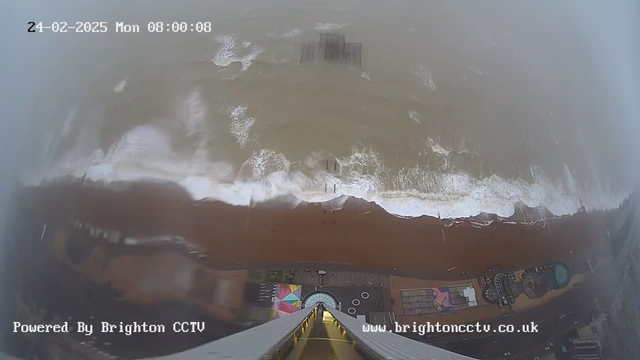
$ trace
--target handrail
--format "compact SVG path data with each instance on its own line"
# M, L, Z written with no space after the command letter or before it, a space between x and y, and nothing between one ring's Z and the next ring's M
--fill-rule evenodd
M274 360L281 359L295 344L300 335L308 328L310 318L317 314L317 305L244 331L183 352L167 356L152 358L159 360L175 360L188 358L194 360L230 359L247 360ZM366 332L362 329L365 323L333 308L323 306L333 317L346 338L353 340L356 350L369 360L472 360L473 358L461 355L401 336L390 332Z
M149 358L160 360L176 360L180 359L201 360L223 359L246 360L275 360L281 358L294 344L299 336L309 326L309 318L317 312L317 307L310 307L246 330L183 352L163 357Z
M353 340L358 351L368 359L379 360L472 360L473 358L462 355L404 337L390 331L370 332L366 332L363 330L366 323L327 306L324 310L329 311L343 331L346 337Z

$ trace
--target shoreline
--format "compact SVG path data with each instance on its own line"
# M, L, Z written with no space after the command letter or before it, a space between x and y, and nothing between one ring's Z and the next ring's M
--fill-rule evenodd
M617 209L608 211L581 212L574 215L541 219L532 224L522 224L517 221L539 213L538 209L524 207L511 218L501 219L494 215L483 214L471 218L454 220L425 217L403 219L390 214L376 204L353 198L348 198L340 211L323 210L323 204L302 204L292 208L279 201L260 203L252 207L235 206L213 201L193 201L185 190L176 185L148 182L132 182L118 189L81 185L77 182L17 189L15 201L48 222L61 223L77 218L103 228L116 230L136 236L149 236L167 234L182 236L207 250L207 256L200 260L222 268L269 266L281 264L354 266L391 274L444 279L459 279L462 273L477 274L496 264L508 269L555 261L569 261L595 246L608 246L607 231L628 202Z

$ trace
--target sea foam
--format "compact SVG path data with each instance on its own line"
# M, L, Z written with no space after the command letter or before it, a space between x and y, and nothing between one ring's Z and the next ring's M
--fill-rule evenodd
M249 140L249 132L256 120L252 117L247 117L245 113L248 107L245 106L240 106L229 109L230 119L231 117L230 130L231 134L233 134L236 139L236 141L242 148Z
M483 212L508 217L514 213L514 203L521 202L530 207L544 206L556 215L565 215L577 212L583 204L588 210L617 208L627 197L629 192L611 194L598 189L584 189L577 183L569 165L565 166L564 179L549 179L540 167L534 166L530 168L533 181L518 179L505 179L496 175L478 179L465 171L455 173L425 170L417 166L390 174L387 166L372 149L353 149L351 155L335 159L340 165L338 173L327 171L320 160L327 157L323 154L313 153L294 167L284 154L267 148L253 152L238 169L226 161L210 162L207 153L187 155L174 153L168 132L150 124L133 128L125 134L105 152L98 149L83 157L76 151L65 156L40 175L23 180L28 185L37 185L69 176L87 179L108 184L115 181L158 180L173 182L185 187L194 199L218 200L235 205L248 206L282 196L293 196L297 202L325 202L346 197L355 197L376 203L390 213L401 217L438 216L445 218L458 218L478 215ZM435 142L429 145L438 156L447 156L447 150L440 150Z
M264 48L257 46L253 46L251 52L243 56L238 56L235 51L239 49L236 43L237 39L234 34L227 34L216 37L216 41L221 44L221 45L213 59L214 64L221 67L225 67L233 63L237 62L241 63L242 67L241 71L243 72L247 70L258 56L266 50ZM249 44L247 47L251 44L245 41L244 44Z
M324 23L319 23L317 24L315 29L319 31L327 31L340 29L349 25L349 23L333 23L328 22Z

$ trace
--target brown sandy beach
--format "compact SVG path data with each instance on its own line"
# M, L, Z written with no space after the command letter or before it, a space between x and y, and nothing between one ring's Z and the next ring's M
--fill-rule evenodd
M473 322L539 322L545 334L562 330L554 320L575 307L559 298L576 299L581 290L604 282L588 280L583 287L567 286L567 292L550 294L549 299L514 308L487 303L478 293L477 306L452 313L405 314L401 290L469 284L479 291L478 275L486 274L487 268L498 264L507 269L563 260L572 270L574 281L588 267L584 258L590 258L595 266L606 267L610 244L606 230L614 231L620 224L613 224L627 208L627 204L613 211L586 213L527 224L517 223L523 213L482 226L481 222L493 217L486 215L453 221L429 217L404 219L393 216L374 204L354 199L348 200L343 209L333 212L318 204L303 204L294 208L281 201L238 207L218 202L193 201L186 192L176 186L156 183L131 183L112 189L76 182L31 188L20 188L15 194L16 215L24 217L17 232L23 234L22 251L15 254L21 264L35 264L18 274L18 281L25 279L40 285L22 288L23 293L49 314L89 321L170 323L187 315L207 323L208 332L199 337L167 337L163 347L154 347L154 356L181 351L243 329L243 319L266 320L270 308L246 302L247 284L252 283L257 301L261 301L263 285L249 280L249 269L326 269L330 272L369 271L380 274L376 309L393 314L388 319L403 324L434 322L457 324ZM101 236L78 230L71 223L72 218L104 230L118 230L126 236L179 235L207 249L207 256L200 258L186 253L178 246L134 246L102 240ZM149 344L158 342L160 338L149 336L101 336L99 349L127 358L149 356ZM479 336L465 347L456 343L456 336L433 336L429 341L451 342L456 350L477 346L473 354L502 353L498 343ZM223 302L211 301L212 284L223 284L228 297ZM587 305L574 316L566 325L587 316L593 309ZM193 269L193 281L186 285L183 269ZM524 217L530 220L538 210L524 209ZM70 258L81 253L85 258L80 263ZM86 247L66 247L78 240ZM342 284L343 288L360 292L360 288ZM314 288L312 282L300 281L303 286ZM524 339L501 339L510 343ZM232 268L241 271L217 271Z
M175 186L153 183L133 183L118 190L89 186L80 187L77 183L34 188L23 188L18 191L17 201L50 223L64 223L75 217L105 229L117 229L131 235L146 236L164 234L180 235L206 248L209 254L204 261L219 267L308 263L324 263L365 267L428 278L459 279L462 272L481 273L491 266L499 264L505 268L525 266L536 263L568 260L595 246L608 246L606 231L619 211L580 213L531 225L496 222L486 226L479 226L466 219L455 223L446 220L447 228L439 219L425 216L411 219L402 219L389 214L375 204L355 199L348 200L343 209L335 212L324 210L320 204L305 204L292 209L276 202L261 204L254 207L237 207L218 202L193 202L188 194Z

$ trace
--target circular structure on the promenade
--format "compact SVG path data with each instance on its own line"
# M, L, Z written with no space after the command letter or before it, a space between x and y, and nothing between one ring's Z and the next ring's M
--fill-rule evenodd
M488 277L482 278L479 282L483 283L485 288L483 292L483 298L489 302L498 303L504 306L510 305L514 303L519 294L523 293L523 290L519 282L515 282L515 275L512 273L505 273L501 272L496 274L493 278Z
M370 296L370 294L369 293L365 291L366 292L362 292L361 295L362 299L366 299L365 300L369 298Z
M360 304L360 300L356 298L357 299L353 299L352 301L352 305L355 306L359 306Z
M352 307L351 307L347 310L348 314L352 315L356 314L356 309Z
M338 301L334 296L329 293L322 291L318 291L307 295L303 302L303 308L311 307L317 304L321 303L328 307L337 308Z

